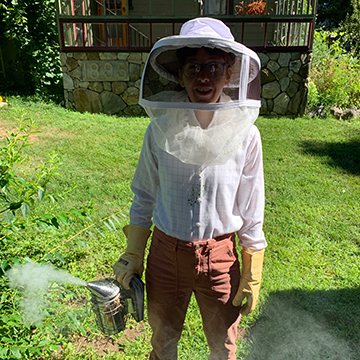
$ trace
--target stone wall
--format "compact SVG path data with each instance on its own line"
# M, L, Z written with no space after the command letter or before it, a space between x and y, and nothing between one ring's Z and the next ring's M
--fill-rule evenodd
M76 52L72 53L61 53L60 58L62 66L65 102L65 108L74 109L80 112L99 113L103 113L113 115L123 115L136 116L146 114L138 103L140 88L141 76L144 68L148 53L83 52Z
M266 53L262 52L258 54L261 60L262 67L261 74L261 82L262 86L261 93L261 107L260 114L265 115L303 115L306 109L308 92L308 81L312 57L312 52L294 52L284 53L272 52Z
M144 110L138 105L141 77L148 53L80 52L62 53L60 55L63 72L65 106L83 112L136 116L145 114ZM308 79L312 56L312 52L292 52L286 53L262 52L258 54L261 60L262 67L261 74L261 102L262 106L260 111L261 115L301 115L305 113L307 100L308 86ZM151 86L161 86L165 88L169 85L160 79L153 78L152 84L145 85L151 90Z

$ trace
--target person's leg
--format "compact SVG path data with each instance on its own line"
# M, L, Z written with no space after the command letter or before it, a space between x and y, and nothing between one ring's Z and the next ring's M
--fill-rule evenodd
M177 345L180 338L187 309L192 293L192 287L193 267L186 266L187 259L191 258L178 249L177 240L167 236L155 228L147 262L146 276L147 306L148 320L153 332L151 342L153 349L150 355L151 360L177 360Z
M210 350L210 360L236 360L236 346L237 328L240 321L239 308L232 305L232 301L238 288L240 276L238 256L235 247L235 241L233 236L228 239L224 240L215 243L215 245L210 241L207 249L203 248L198 250L199 263L201 264L195 288L195 295L199 306L203 321L203 326Z

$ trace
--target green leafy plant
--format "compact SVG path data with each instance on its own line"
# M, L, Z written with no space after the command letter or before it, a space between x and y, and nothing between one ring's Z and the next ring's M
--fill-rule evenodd
M55 2L54 0L21 0L17 1L7 0L2 0L0 6L0 32L2 36L12 41L14 45L20 52L21 64L24 70L25 80L26 85L15 89L18 93L27 95L37 93L45 97L49 97L55 100L59 100L62 93L62 85L61 66L59 56L59 47L57 33Z
M308 91L308 108L311 108L316 106L319 105L319 94L317 90L317 88L314 82L312 81L309 82Z
M59 176L58 169L61 159L53 152L47 162L41 161L38 165L34 165L35 161L29 155L25 155L24 150L31 145L30 138L38 133L32 120L21 118L17 130L9 131L0 148L0 293L0 359L18 359L22 358L31 359L48 358L57 349L55 337L48 338L46 334L63 324L65 319L68 328L72 331L82 332L83 328L78 319L82 311L69 311L61 302L68 291L54 292L48 295L52 300L56 309L52 312L58 315L50 322L32 324L24 323L19 308L19 302L22 295L16 290L8 288L6 273L13 265L31 260L24 254L20 256L10 256L13 252L12 247L19 243L23 237L31 237L45 233L52 229L59 229L63 225L68 225L79 220L88 221L91 208L85 207L79 210L73 209L67 212L62 211L57 213L56 203L65 195L59 191L52 194L47 191L47 185L52 179ZM65 262L58 246L43 256L42 261ZM46 199L50 207L40 207Z
M342 45L346 49L357 56L360 56L360 4L358 0L351 0L352 11L349 12L346 18L340 25L338 30L340 35L339 37L339 41Z
M328 38L331 33L327 31L315 31L314 42L314 59L310 75L310 79L313 84L310 90L310 101L314 102L314 92L316 87L318 102L319 104L327 106L335 105L344 108L355 106L360 107L360 60L348 53L347 54L337 39L330 45L328 45ZM332 33L336 38L338 33Z

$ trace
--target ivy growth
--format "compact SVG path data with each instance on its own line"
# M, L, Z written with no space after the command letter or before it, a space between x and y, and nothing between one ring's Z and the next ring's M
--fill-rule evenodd
M0 38L0 47L6 38L12 42L19 52L21 62L24 72L26 85L21 88L15 89L18 93L26 95L33 94L39 94L59 100L59 96L62 92L61 75L61 66L59 56L58 34L56 20L55 0L2 0L0 4L0 32L3 38Z

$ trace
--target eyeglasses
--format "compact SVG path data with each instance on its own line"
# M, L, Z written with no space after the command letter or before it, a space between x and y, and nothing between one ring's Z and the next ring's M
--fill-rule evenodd
M223 75L225 67L227 64L226 62L222 62L214 61L203 64L197 62L189 61L190 62L185 62L181 67L183 74L188 78L195 78L199 75L203 68L204 69L206 74L209 78L219 78Z

